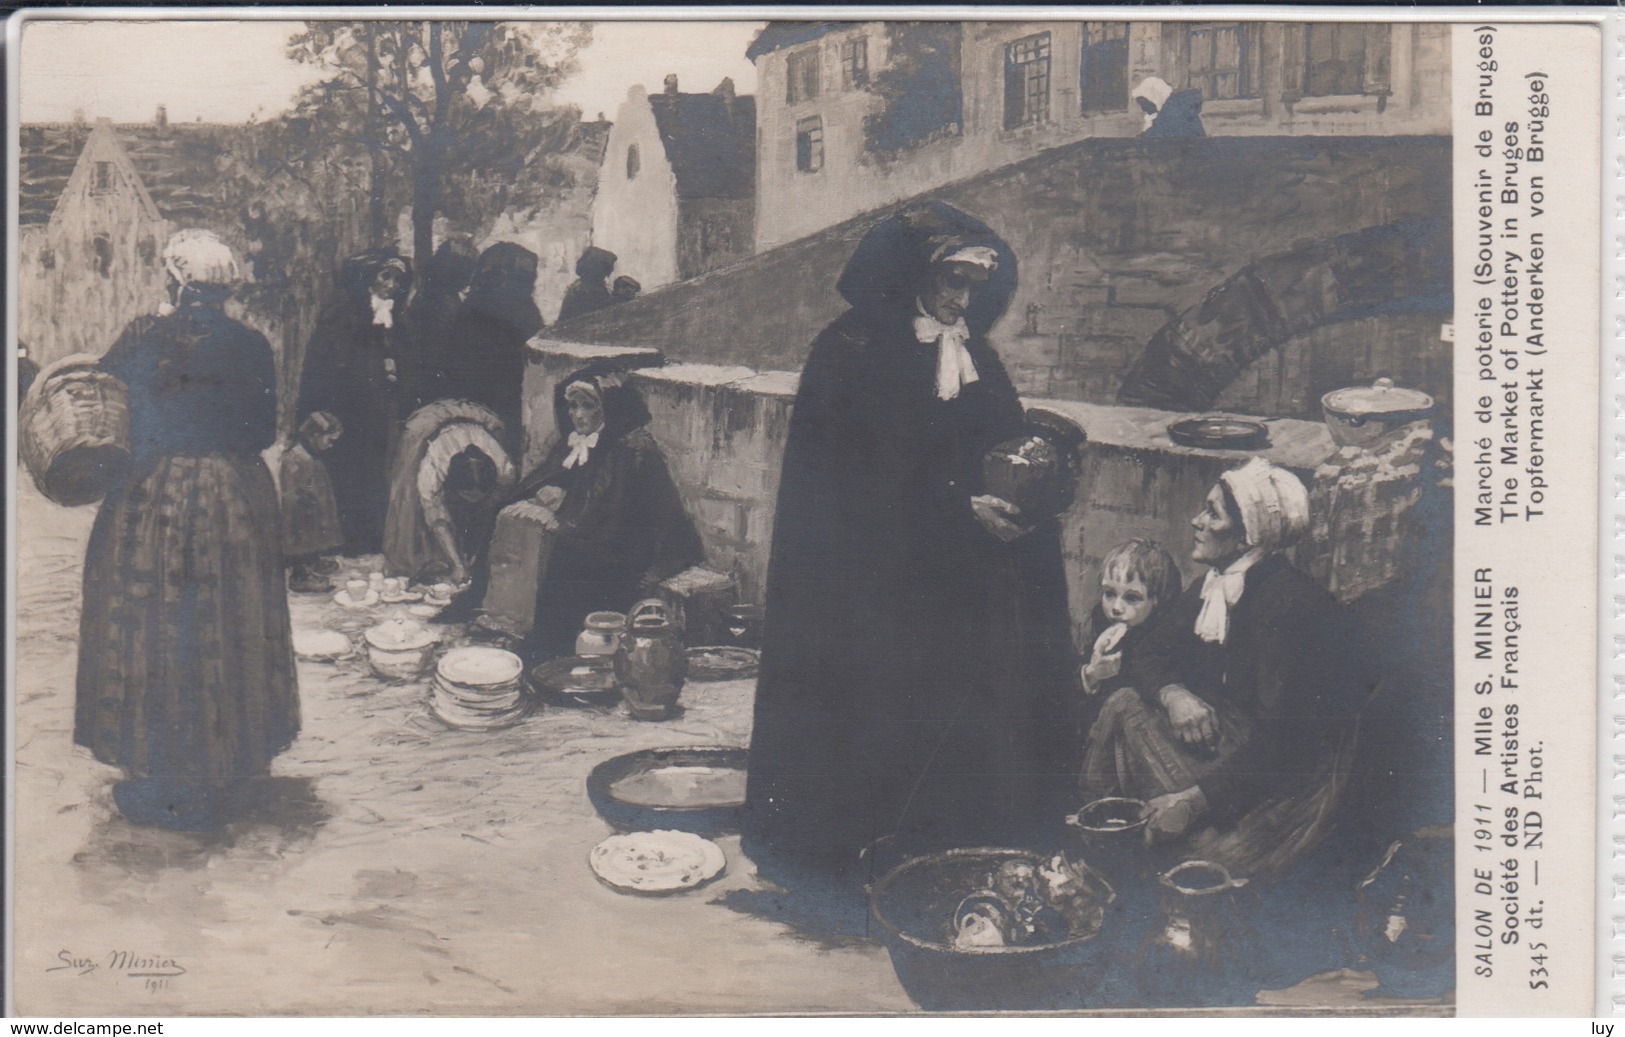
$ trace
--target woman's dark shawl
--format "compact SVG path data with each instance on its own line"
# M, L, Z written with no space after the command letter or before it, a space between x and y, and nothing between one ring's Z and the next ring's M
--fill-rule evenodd
M652 585L704 560L703 546L649 428L650 414L638 391L606 368L589 367L560 381L554 391L554 408L558 437L537 469L522 481L515 497L525 500L549 484L567 492L558 512L559 525L538 595L535 627L520 652L531 660L568 654L587 612L603 609L622 611L651 592ZM567 438L571 428L564 391L579 380L597 385L606 420L587 463L569 470L562 466L570 451Z
M861 848L878 837L900 833L926 841L1038 840L1052 800L1074 782L1069 761L1078 752L1067 694L1075 685L1058 523L1049 521L1011 544L1003 544L975 520L969 499L980 491L984 451L1023 430L1024 408L984 332L1003 311L1015 286L1015 257L985 225L945 205L929 204L889 218L861 241L837 286L853 307L817 336L802 374L784 456L766 593L766 627L750 754L747 830L756 863L776 857L793 866L850 867ZM980 377L945 403L935 395L936 346L917 342L911 322L932 261L968 244L995 248L1000 267L972 300L969 349Z
M345 432L323 459L331 475L348 552L369 553L380 548L387 506L388 466L401 427L413 403L403 378L402 362L411 351L402 304L397 302L391 329L375 324L370 300L371 286L380 267L391 261L406 262L387 250L371 250L348 259L341 270L339 293L322 309L304 356L297 411L299 421L320 410L338 416Z
M532 297L538 269L537 255L513 243L498 243L482 253L469 294L457 316L451 332L452 352L440 364L444 396L480 403L496 414L506 430L505 446L517 457L522 447L522 394L528 342L543 326L543 319Z

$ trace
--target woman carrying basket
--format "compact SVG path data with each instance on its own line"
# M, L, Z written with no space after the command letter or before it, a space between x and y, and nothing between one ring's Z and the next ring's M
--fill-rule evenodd
M74 740L127 775L113 790L120 812L135 822L185 830L217 829L230 818L234 799L298 734L299 709L281 552L276 490L260 454L276 435L276 376L272 351L264 336L225 316L222 307L240 273L229 248L209 231L181 230L163 251L172 309L163 316L137 318L109 350L99 366L129 386L131 473L108 492L93 527L85 564Z

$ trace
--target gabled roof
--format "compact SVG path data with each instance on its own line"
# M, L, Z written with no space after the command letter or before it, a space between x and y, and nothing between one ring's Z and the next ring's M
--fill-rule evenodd
M678 197L696 199L740 199L755 196L755 106L753 96L729 98L721 94L663 93L650 95L648 99L666 152L676 179Z
M127 182L133 190L143 219L155 222L162 218L147 189L118 138L111 121L104 118L97 121L83 148L53 213L61 210L65 201L77 191L84 191L92 176L92 164L110 164L120 177Z
M108 128L162 217L183 225L206 221L219 205L215 195L218 183L217 158L224 151L231 128L210 124L172 124L166 128L149 123L116 125ZM65 190L94 129L88 124L34 124L20 127L19 224L46 224Z
M850 22L776 21L767 24L757 35L746 51L746 57L754 63L761 56L776 50L810 41L855 24Z

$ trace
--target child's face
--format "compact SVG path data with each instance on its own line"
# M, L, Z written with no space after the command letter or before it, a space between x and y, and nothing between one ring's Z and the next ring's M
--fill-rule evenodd
M306 436L307 447L314 453L325 453L335 445L340 435L337 431L319 431Z
M1155 604L1140 579L1119 573L1108 573L1102 577L1102 607L1107 619L1114 623L1122 623L1131 629L1147 619L1153 611Z

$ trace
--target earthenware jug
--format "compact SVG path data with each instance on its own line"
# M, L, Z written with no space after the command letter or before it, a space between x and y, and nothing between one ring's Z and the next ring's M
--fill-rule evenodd
M1453 832L1448 825L1427 827L1391 844L1376 867L1358 884L1354 932L1356 945L1381 985L1375 993L1386 996L1413 998L1438 998L1454 986L1455 915L1453 901L1449 894L1454 856Z
M586 616L583 630L576 639L575 654L579 656L609 656L615 654L619 644L621 633L625 630L627 617L622 613L610 611L594 611Z
M670 606L660 599L647 599L635 605L628 613L614 658L614 668L629 710L637 719L658 720L671 716L687 674L688 662L679 625Z
M727 619L728 645L755 650L761 647L763 616L762 607L748 604L734 606L727 611Z
M1136 974L1145 1004L1196 1006L1251 1003L1257 989L1253 978L1262 948L1258 934L1250 922L1251 897L1243 891L1249 880L1233 878L1223 865L1207 861L1185 861L1159 876L1159 907L1139 951Z

